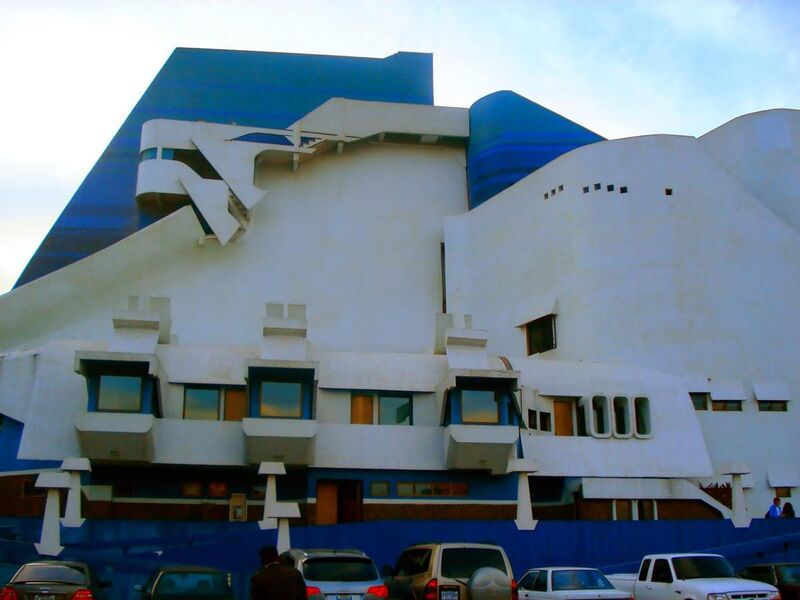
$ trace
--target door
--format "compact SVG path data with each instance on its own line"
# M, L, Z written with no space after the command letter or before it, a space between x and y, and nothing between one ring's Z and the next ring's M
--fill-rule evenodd
M229 421L240 421L247 416L246 411L247 411L246 392L244 388L240 389L236 388L229 388L225 390L224 411L224 420Z
M336 524L338 513L337 509L338 491L336 482L332 481L319 481L317 484L316 497L316 520L318 525Z
M573 400L554 400L555 436L573 436Z
M649 580L644 582L637 581L635 589L635 594L636 600L671 600L676 597L673 590L674 586L673 584L674 578L670 563L667 559L655 559Z
M362 482L358 480L322 480L317 483L316 507L317 523L319 525L354 522L359 522L363 520L363 497Z

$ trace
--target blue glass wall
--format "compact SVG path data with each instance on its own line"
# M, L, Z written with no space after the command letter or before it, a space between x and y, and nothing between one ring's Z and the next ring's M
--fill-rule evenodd
M173 53L98 160L50 231L16 283L17 287L105 248L153 222L159 217L140 212L134 198L142 123L155 118L193 120L279 128L287 126L332 97L423 104L433 104L432 55L401 52L383 59L179 48Z
M484 97L473 104L470 110L470 137L467 150L467 176L470 208L474 208L562 154L584 145L604 140L601 136L511 91L500 91Z
M60 467L60 461L29 460L21 460L17 458L20 443L23 430L23 423L0 414L0 472L16 471Z

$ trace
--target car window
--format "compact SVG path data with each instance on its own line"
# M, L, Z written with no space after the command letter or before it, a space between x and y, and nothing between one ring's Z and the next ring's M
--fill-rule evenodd
M531 571L526 573L523 577L518 584L520 588L525 589L532 589L532 585L534 580L540 571Z
M87 576L79 567L66 565L34 565L24 565L14 577L12 581L16 583L33 582L55 582L78 585L88 585Z
M702 578L727 578L736 577L733 569L726 559L720 556L689 556L685 557L677 557L673 559L673 564L677 578L683 580Z
M639 581L646 581L650 566L651 562L651 559L644 559L642 562L638 578Z
M673 579L668 561L664 559L657 559L654 564L651 578L652 582L671 583Z
M164 572L157 582L154 592L154 598L171 595L186 595L191 597L225 593L227 586L224 575L220 573L208 572L192 572Z
M394 571L396 575L407 576L411 576L426 572L428 568L430 560L431 552L431 548L416 548L405 551L401 554Z
M783 565L776 567L779 576L782 583L791 584L796 584L800 583L800 563L795 565Z
M548 571L540 571L535 581L532 590L542 592L547 592L547 583Z
M449 578L470 578L475 571L483 567L493 567L506 574L506 568L502 553L498 549L492 548L444 548L441 555L441 576Z
M380 578L373 562L369 558L349 557L323 557L319 558L309 558L303 562L303 575L306 580L318 582L323 581L354 582L361 581L373 581Z
M552 576L552 587L553 591L569 590L590 590L613 589L612 585L599 571L582 569L581 570L575 569L569 570L565 569L553 571Z

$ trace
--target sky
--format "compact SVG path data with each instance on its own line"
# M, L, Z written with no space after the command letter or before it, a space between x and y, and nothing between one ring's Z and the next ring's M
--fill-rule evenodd
M468 108L475 100L496 90L511 89L608 138L664 133L698 136L741 114L773 108L800 108L800 0L298 0L223 0L0 0L0 72L4 89L0 99L0 295L9 290L65 206L175 46L379 57L402 51L433 52L435 104Z

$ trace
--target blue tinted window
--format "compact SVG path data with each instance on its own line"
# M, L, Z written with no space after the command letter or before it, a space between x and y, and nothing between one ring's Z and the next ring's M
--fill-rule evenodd
M174 149L164 148L162 150L162 157L161 155L162 160L170 160L174 159Z
M220 394L218 388L185 387L184 410L184 419L218 420L219 415L219 398Z
M259 409L259 416L264 417L293 418L300 418L302 414L302 384L298 382L262 382Z
M406 396L402 396L380 395L379 402L379 424L386 425L411 425L412 410L411 398Z
M461 390L462 420L463 423L480 423L494 424L498 423L498 407L495 397L495 392L491 390L466 390Z
M143 161L156 159L157 155L157 148L149 148L144 150L140 154L140 160Z
M97 411L122 412L140 412L141 404L142 378L134 376L100 375L100 381L97 407Z

